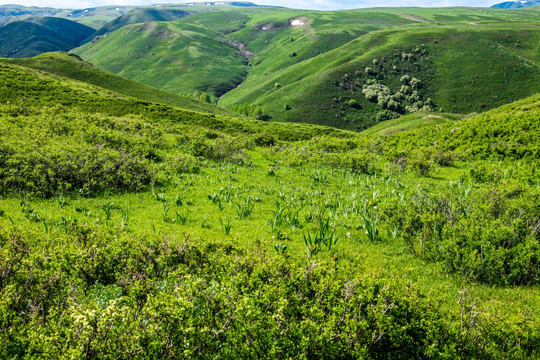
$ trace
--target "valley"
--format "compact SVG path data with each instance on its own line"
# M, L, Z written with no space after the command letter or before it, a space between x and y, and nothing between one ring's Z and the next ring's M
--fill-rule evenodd
M539 7L512 10L481 8L385 8L336 11L298 10L239 2L94 9L90 11L3 6L0 14L19 12L0 32L9 30L21 56L0 58L0 359L187 359L290 358L307 359L534 359L540 357L540 133ZM17 42L15 38L38 26L53 47L41 47L42 41ZM3 41L0 48L8 52L15 46Z

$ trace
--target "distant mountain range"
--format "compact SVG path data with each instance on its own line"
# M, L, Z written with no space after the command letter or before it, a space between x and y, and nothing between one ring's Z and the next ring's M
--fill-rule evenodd
M35 17L20 21L16 21L0 27L0 57L19 58L36 56L45 52L62 51L68 51L73 48L79 46L81 42L89 36L94 33L94 29L85 25L66 19L51 17Z
M533 6L540 6L540 0L522 0L520 1L510 1L497 4L493 5L492 8L512 9L516 9L521 8Z

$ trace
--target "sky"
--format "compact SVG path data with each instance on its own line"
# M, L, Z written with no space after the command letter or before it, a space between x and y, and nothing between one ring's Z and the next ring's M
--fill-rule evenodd
M375 0L310 0L251 0L251 2L260 4L286 6L292 8L303 9L334 10L349 9L371 7L397 7L406 6L429 7L460 6L470 6L487 7L506 0L495 0L491 1L479 0ZM5 4L17 4L31 6L77 9L81 8L94 7L108 5L149 5L162 2L171 3L186 3L190 0L105 0L0 0L0 5Z

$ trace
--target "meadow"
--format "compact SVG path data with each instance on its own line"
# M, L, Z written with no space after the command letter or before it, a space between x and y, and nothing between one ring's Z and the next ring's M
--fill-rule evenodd
M470 359L527 359L539 356L540 335L539 290L540 191L538 159L540 155L540 99L538 95L468 118L442 113L442 120L416 127L412 116L407 131L391 131L396 123L381 123L377 132L390 135L363 134L311 125L268 122L191 111L126 96L75 79L3 61L0 65L2 83L0 121L0 358L263 358Z

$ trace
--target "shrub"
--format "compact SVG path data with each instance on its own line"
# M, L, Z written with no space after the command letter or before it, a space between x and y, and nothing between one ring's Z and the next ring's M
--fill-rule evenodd
M183 173L198 173L200 170L198 162L193 156L186 154L179 154L168 160L172 163L174 171L180 174Z
M356 108L356 109L360 108L360 105L357 100L353 99L351 99L350 101L349 99L348 105L352 108Z
M362 92L365 95L366 99L373 102L378 101L384 101L384 99L388 99L392 94L389 88L383 84L377 83L373 83L369 85L364 85Z
M442 150L438 150L432 157L434 162L440 166L444 166L449 167L454 165L455 160L456 156L455 152L451 151L447 151L443 152Z
M422 85L421 80L418 79L413 77L410 81L409 85L410 85L412 89L417 89L421 87Z
M376 117L376 121L379 122L392 119L399 117L399 114L395 112L388 110L385 110L378 112Z
M400 79L400 80L403 84L407 85L409 84L411 80L411 76L407 74L405 75L403 75Z
M432 166L431 154L429 150L417 150L412 153L410 164L416 173L421 176L428 176Z

